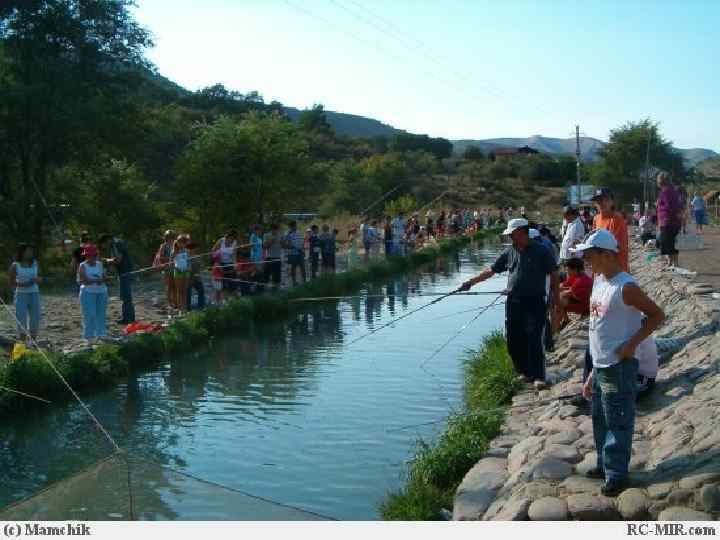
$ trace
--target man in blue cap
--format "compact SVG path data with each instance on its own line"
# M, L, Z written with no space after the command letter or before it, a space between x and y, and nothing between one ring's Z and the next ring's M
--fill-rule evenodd
M503 252L491 267L463 284L460 290L468 290L473 286L497 274L509 271L506 308L506 341L515 369L525 382L545 382L545 358L543 344L543 332L545 327L547 310L546 277L550 275L550 294L557 304L559 291L558 268L554 257L546 247L531 239L529 235L529 225L526 219L511 219L502 234L511 236L512 245Z

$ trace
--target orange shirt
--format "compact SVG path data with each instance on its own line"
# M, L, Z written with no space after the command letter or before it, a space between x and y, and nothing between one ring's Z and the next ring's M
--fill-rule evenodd
M594 218L593 223L593 229L605 229L611 232L618 242L619 251L618 255L620 264L625 272L629 272L628 234L626 222L621 213L614 212L611 217L604 218L599 212Z

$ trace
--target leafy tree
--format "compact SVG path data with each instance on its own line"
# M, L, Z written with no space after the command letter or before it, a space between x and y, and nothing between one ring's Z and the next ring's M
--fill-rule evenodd
M473 145L469 145L465 150L463 154L463 159L470 161L476 161L486 159L484 154L479 147Z
M308 133L317 133L323 135L330 136L334 135L334 131L328 122L322 104L315 104L311 109L302 111L298 118L298 124L301 129Z
M138 69L148 67L142 53L151 43L149 35L130 15L131 0L28 0L2 2L0 33L3 51L0 120L7 142L0 149L5 154L0 159L9 175L4 180L3 209L2 224L7 232L16 238L32 237L36 245L43 246L45 228L55 205L52 183L57 171L77 154L86 153L110 133L115 114L102 114L102 110L118 112L111 104L122 104L121 94L137 82Z
M452 154L452 144L449 140L442 138L431 138L427 135L418 135L406 133L402 133L394 136L390 142L390 150L397 152L420 151L429 152L439 159L449 158Z
M594 184L611 187L619 198L629 200L641 198L643 193L642 179L645 173L646 155L649 139L650 143L650 165L671 172L676 180L684 177L685 171L682 156L672 148L671 142L665 139L660 132L658 124L646 119L639 122L629 122L618 128L611 131L608 143L599 153L603 162L590 168L590 178Z

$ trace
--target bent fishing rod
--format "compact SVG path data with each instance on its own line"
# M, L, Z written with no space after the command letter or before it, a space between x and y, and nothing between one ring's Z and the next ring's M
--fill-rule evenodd
M575 398L580 394L566 394L525 404L511 405L482 410L469 413L459 414L453 415L456 417L475 417L510 410L529 407L547 405L559 401L563 401ZM416 424L402 426L395 428L387 428L385 432L394 432L441 423L449 420L449 418L442 419Z

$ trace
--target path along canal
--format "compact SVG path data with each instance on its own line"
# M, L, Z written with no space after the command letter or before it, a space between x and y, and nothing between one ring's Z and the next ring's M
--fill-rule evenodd
M504 306L493 306L422 368L422 363L476 314L469 311L492 302L494 296L454 296L353 344L347 343L384 323L432 300L417 294L449 291L483 268L498 253L498 247L469 247L455 256L435 262L422 271L363 289L362 298L308 303L303 313L291 320L256 326L252 332L216 341L205 348L168 361L152 371L135 374L112 389L86 397L88 405L122 448L132 456L147 458L202 479L338 519L378 519L377 506L388 491L401 485L400 474L419 436L430 440L444 424L403 430L398 427L442 420L462 399L462 356L467 349L476 348L485 334L503 326ZM0 508L33 495L47 486L67 479L113 452L76 402L39 408L3 423L0 432ZM138 517L149 519L238 519L237 508L223 500L223 490L196 493L179 483L169 484L139 469L133 477ZM83 519L110 519L128 516L107 513L100 504L81 509ZM502 290L506 280L496 277L473 290ZM126 496L102 487L98 478L96 499Z

